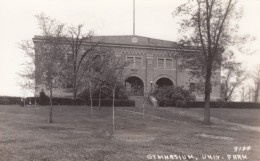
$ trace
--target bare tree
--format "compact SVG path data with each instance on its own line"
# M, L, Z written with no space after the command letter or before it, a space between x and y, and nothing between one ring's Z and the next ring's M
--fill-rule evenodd
M32 41L25 40L21 43L20 42L19 47L25 54L25 58L26 58L22 65L23 65L23 69L18 74L22 79L18 83L24 93L26 93L30 91L34 93L35 93L37 88L36 83L37 80L39 83L40 75L35 72L35 50ZM34 103L35 105L36 103L36 98Z
M252 77L255 85L254 90L254 101L256 104L259 100L258 101L259 97L260 85L260 65L259 65L255 68L255 72L254 70Z
M242 69L241 63L239 63L233 60L231 60L233 56L233 54L232 54L230 55L229 55L223 59L222 68L221 87L222 96L225 101L227 101L231 100L234 92L236 88L238 88L248 77L244 69Z
M211 84L211 80L212 76L216 70L220 69L221 56L227 47L230 46L236 45L236 44L245 40L235 35L238 33L236 21L241 17L241 13L236 11L238 0L229 0L225 1L219 0L191 0L178 7L174 13L174 15L178 15L182 16L183 21L180 23L181 27L180 32L188 34L183 36L184 38L182 42L196 47L202 51L197 53L195 57L193 53L193 55L189 61L190 68L194 71L198 71L197 74L202 73L205 88L204 89L205 100L204 121L205 125L210 123L210 102Z
M68 27L67 32L64 36L65 43L68 44L67 53L67 57L72 58L67 61L72 61L67 63L66 69L67 69L69 76L72 72L72 77L67 77L69 82L72 82L73 88L73 93L74 105L77 98L77 96L79 89L82 85L84 76L85 76L86 72L90 70L92 63L93 65L93 54L96 54L97 51L95 50L100 42L93 42L92 39L94 32L90 31L84 35L83 30L83 25L81 24L76 27L72 26Z
M96 46L91 55L89 55L88 60L89 58L90 62L91 65L86 68L85 75L84 79L83 77L84 85L84 89L86 89L86 87L89 91L90 103L91 109L91 113L92 115L93 105L93 96L94 92L98 89L101 89L103 84L106 82L106 77L105 73L108 67L109 67L108 64L110 60L114 53L112 53L111 49L98 45L100 46Z
M113 112L112 117L113 133L115 130L115 96L117 87L122 83L123 83L124 79L126 76L124 71L126 66L129 65L129 62L126 62L121 59L121 57L116 57L113 53L113 55L109 57L108 65L104 72L102 73L104 79L105 77L107 87L111 89L112 93L112 106Z
M253 98L254 100L253 95L254 90L253 86L252 86L248 84L247 86L247 90L248 88L246 95L247 93L248 102L252 102Z

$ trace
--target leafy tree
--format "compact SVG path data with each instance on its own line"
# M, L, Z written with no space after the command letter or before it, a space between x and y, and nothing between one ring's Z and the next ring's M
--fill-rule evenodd
M42 37L43 37L42 41L33 43L30 41L23 41L20 46L21 50L25 51L26 56L30 59L26 65L26 69L21 75L24 79L28 80L26 84L27 87L30 88L34 87L36 89L37 84L44 84L49 91L50 97L49 123L53 123L52 112L52 101L53 89L59 85L61 73L63 66L62 66L64 59L64 47L61 43L63 35L62 36L64 25L53 19L43 14L39 14L41 15L36 15L37 20L38 18L39 27L42 32Z
M49 123L53 122L52 114L52 110L53 104L52 106L53 90L54 88L58 87L61 79L61 72L63 67L64 59L64 46L62 43L63 31L64 27L65 26L56 21L56 20L46 16L43 14L41 14L36 16L39 22L39 26L42 31L43 39L42 41L35 44L35 48L37 55L35 55L36 63L36 72L42 73L41 74L41 83L45 84L45 85L49 91L50 102Z
M178 7L174 13L174 15L182 16L182 20L180 24L181 27L180 32L183 33L183 40L180 42L186 45L193 46L200 50L200 52L195 53L195 57L194 54L181 54L185 57L183 60L187 62L191 70L191 74L202 79L204 83L205 106L204 115L204 124L210 124L210 104L211 82L212 77L215 71L220 69L221 56L228 46L232 46L245 41L245 37L242 38L238 36L238 30L237 21L241 16L241 12L237 10L237 6L238 0L229 0L225 1L221 0L190 0Z

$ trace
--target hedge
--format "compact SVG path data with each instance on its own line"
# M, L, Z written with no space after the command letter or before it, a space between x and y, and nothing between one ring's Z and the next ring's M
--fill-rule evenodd
M121 99L115 99L115 106L128 107L134 107L135 105L135 101L131 100ZM101 106L112 106L112 104L113 100L111 99L101 99L101 103L100 101ZM92 105L94 106L98 106L99 104L99 100L97 99L93 99L92 101ZM89 99L86 104L90 106L91 103Z
M55 105L74 105L74 100L71 98L65 98L53 97L52 100L52 104ZM84 103L84 101L80 99L76 99L76 105L83 105ZM43 104L41 105L50 105L49 98L48 98L47 102L46 102Z
M52 99L52 104L55 105L73 105L74 104L74 100L71 98L59 98L55 97L53 98ZM76 105L83 105L84 103L84 101L80 99L76 99Z
M21 97L17 97L7 96L0 96L0 104L5 105L9 105L20 104L21 100Z
M210 107L213 108L225 108L242 109L260 109L260 103L248 102L210 102ZM203 108L204 106L204 102L202 101L191 101L193 102L189 102L187 107L194 108Z
M0 96L0 104L5 105L22 105L22 101L21 103L22 97L18 97L4 96ZM61 98L55 97L53 98L52 99L53 105L73 105L73 99L71 98ZM35 98L36 100L36 104L39 104L39 98L37 97L26 97L25 99L25 103L26 105L31 104L35 104ZM77 99L76 102L77 105L83 105L84 103L84 101L80 99ZM49 98L46 104L47 105L49 105Z
M25 100L25 104L35 104L35 100L36 101L36 105L37 103L38 105L39 99L38 97L26 97Z

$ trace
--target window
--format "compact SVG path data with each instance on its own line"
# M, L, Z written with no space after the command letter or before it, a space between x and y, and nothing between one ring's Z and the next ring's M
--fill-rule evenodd
M167 58L158 58L157 65L158 63L158 68L171 69L173 68L173 59Z
M130 62L129 67L134 67L134 57L127 57L127 62Z
M130 67L142 67L142 57L139 57L129 56L126 58L127 62L128 62L132 63L128 66Z
M195 83L190 83L190 92L194 92L195 90Z
M141 67L142 65L142 61L141 57L135 57L135 67Z
M166 59L166 68L171 69L173 65L173 63L172 59Z
M158 59L158 68L164 68L164 59Z

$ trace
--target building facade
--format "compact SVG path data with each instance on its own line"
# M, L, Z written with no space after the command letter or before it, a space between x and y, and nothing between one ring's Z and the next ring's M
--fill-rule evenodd
M100 45L112 48L116 56L124 61L129 61L132 63L126 67L125 87L128 95L139 96L147 95L155 88L159 86L167 86L171 85L178 86L182 86L192 92L196 95L196 100L203 100L204 95L199 92L195 90L194 86L199 83L203 83L193 79L189 73L189 69L180 68L181 59L180 58L180 54L193 53L195 57L198 50L181 48L174 42L150 38L146 37L129 35L130 36L94 36L92 40L97 42L102 40ZM212 100L216 100L220 98L220 70L213 75L212 81L212 89L211 96ZM72 93L68 93L63 89L56 89L54 92L54 96L64 96L68 97L72 96ZM35 36L33 40L35 44L39 41L39 37ZM38 87L36 94L40 91L43 87Z

